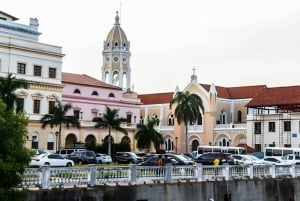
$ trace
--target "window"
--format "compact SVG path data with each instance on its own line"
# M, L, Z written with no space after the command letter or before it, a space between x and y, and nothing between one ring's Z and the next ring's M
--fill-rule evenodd
M202 125L202 120L203 122L202 118L202 115L200 114L197 119L197 125Z
M77 94L81 94L80 90L79 89L75 89L73 93Z
M49 68L49 78L56 78L56 68Z
M80 111L79 110L75 110L74 112L74 116L76 119L80 119L79 118Z
M269 122L269 132L275 132L275 122Z
M48 115L49 114L54 114L55 105L55 101L49 101Z
M22 98L17 98L16 101L16 112L23 112L24 110L24 99Z
M17 72L20 74L25 74L26 72L26 64L22 63L18 63L17 66Z
M174 118L173 114L171 114L168 119L168 126L173 126L174 124Z
M242 123L242 112L239 110L237 113L237 123Z
M107 97L114 97L116 96L112 93L109 93L109 96Z
M40 100L36 100L35 98L34 102L33 113L35 114L39 114L40 112Z
M34 76L41 76L41 71L42 67L37 65L34 65Z
M261 122L254 122L254 134L261 134Z
M92 95L97 96L98 96L98 92L97 91L93 91L92 94Z
M291 131L291 122L289 121L284 121L284 131Z
M131 114L127 114L127 123L131 123L132 115Z
M140 116L140 121L139 122L140 124L144 124L144 120L143 116Z

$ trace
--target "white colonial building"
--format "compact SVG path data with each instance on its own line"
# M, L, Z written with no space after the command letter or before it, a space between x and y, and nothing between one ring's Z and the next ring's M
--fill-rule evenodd
M49 113L49 110L53 109L55 98L61 99L63 86L61 83L61 79L62 59L64 55L62 52L62 48L58 46L46 44L39 42L39 35L41 34L38 30L38 20L35 18L30 18L29 25L20 24L16 22L19 19L0 10L0 76L5 77L10 73L18 79L26 79L29 83L29 89L20 89L16 91L21 108L19 109L24 111L31 121L28 128L28 146L34 148L40 147L39 142L43 141L48 149L53 149L55 141L55 136L52 131L42 135L39 122L43 114Z

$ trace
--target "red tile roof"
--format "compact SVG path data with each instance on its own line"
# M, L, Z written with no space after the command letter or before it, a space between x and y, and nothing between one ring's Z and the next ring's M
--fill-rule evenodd
M249 86L231 87L226 87L216 86L216 90L217 92L218 98L233 99L242 99L251 98L260 91L267 86L265 85L255 85L253 86ZM208 91L210 90L211 85L203 84L199 84Z
M111 85L96 79L84 74L77 74L62 72L62 82L65 83L75 84L79 85L94 86L99 87L112 89L117 90L122 90L121 88L113 85Z
M274 106L295 105L299 105L300 103L300 86L288 86L286 87L280 87L268 88L266 87L262 90L255 96L253 98L246 106L247 107L269 106Z
M168 92L164 93L148 94L142 94L137 96L141 99L142 104L147 104L145 105L154 104L161 104L170 103L173 98L173 96L174 92Z
M257 93L265 87L265 85L256 85L258 86L231 87L225 88L227 87L216 86L216 89L218 94L218 98L233 99L242 99L251 98ZM139 99L140 98L142 103L147 105L148 104L159 104L170 103L173 98L173 96L174 92L168 92L164 93L148 94L143 94L139 95ZM211 85L205 84L199 84L207 91L211 90L210 89Z

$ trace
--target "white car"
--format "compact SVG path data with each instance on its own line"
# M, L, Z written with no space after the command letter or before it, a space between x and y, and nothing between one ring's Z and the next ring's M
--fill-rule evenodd
M253 164L253 161L246 157L246 155L239 155L233 154L232 156L234 160L234 164L239 165L249 165Z
M57 154L39 154L41 155L34 156L31 158L31 162L30 162L29 166L35 167L48 166L46 165L53 167L69 167L74 166L74 162L71 160L65 158L61 155Z
M111 156L110 156L106 154L96 153L96 157L97 163L111 163L112 161L112 160Z
M292 165L293 163L289 161L285 160L281 159L283 158L271 157L267 157L263 159L262 160L264 164L274 165L272 164L279 165Z

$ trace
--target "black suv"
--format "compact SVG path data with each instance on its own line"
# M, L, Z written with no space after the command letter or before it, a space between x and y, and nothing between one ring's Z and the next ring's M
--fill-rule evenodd
M75 162L73 163L86 164L95 164L97 163L96 156L95 152L94 151L90 151L86 150L88 151L76 151L70 154L67 158L72 160Z
M220 161L219 165L225 164L234 165L234 160L231 154L227 153L215 152L211 152L213 153L205 153L198 157L196 160L197 163L200 163L204 165L213 165L213 162L215 158L218 158Z
M133 152L117 152L115 156L114 157L114 162L119 163L132 163L137 164L143 161L143 158L138 156Z

